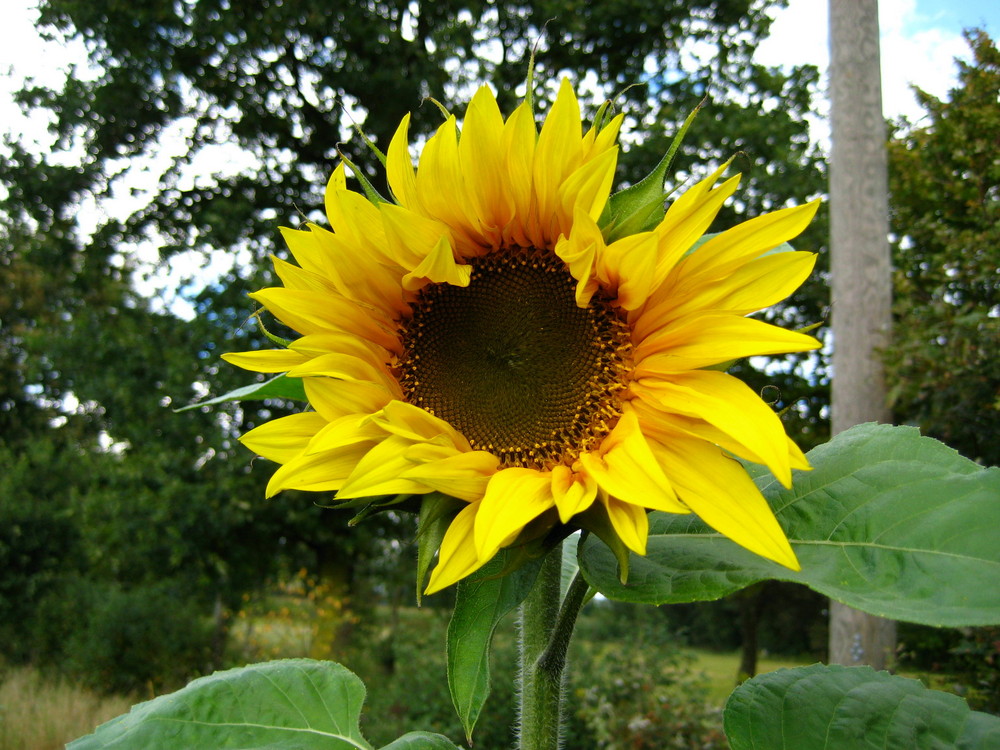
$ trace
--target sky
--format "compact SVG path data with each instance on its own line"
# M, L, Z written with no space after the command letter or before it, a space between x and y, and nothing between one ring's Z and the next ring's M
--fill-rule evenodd
M971 54L961 34L964 28L983 27L995 40L1000 32L1000 2L996 0L879 0L884 115L891 118L902 116L917 122L922 115L910 88L914 84L942 99L956 83L955 57L968 60ZM44 118L26 119L10 98L26 75L42 85L59 86L65 69L73 62L85 65L84 49L79 42L61 45L43 41L34 27L35 0L4 0L4 19L0 27L0 131L28 134L44 148L47 141ZM763 64L778 66L812 63L825 72L829 60L828 41L827 0L789 0L786 8L775 11L771 37L760 46L756 59ZM138 194L124 185L113 207L83 206L79 215L96 225L101 211L111 211L120 218L139 208L144 199L141 181L147 179L155 186L157 171L154 166L134 178L140 181ZM136 277L136 285L143 293L154 295L172 286L161 269L152 271L152 278ZM226 271L233 258L221 255L210 260L210 267L200 269L199 276L216 276ZM155 265L156 248L135 248L137 256L148 255L147 271ZM823 143L829 130L821 118L815 125L814 138ZM222 161L233 168L240 160L228 153ZM176 296L170 306L181 314L192 312L172 306L179 304ZM192 254L189 262L203 262L205 257ZM210 172L218 166L206 165Z

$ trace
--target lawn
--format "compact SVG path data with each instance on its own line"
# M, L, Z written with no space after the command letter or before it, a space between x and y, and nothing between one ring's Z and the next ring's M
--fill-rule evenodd
M713 703L722 706L734 688L740 657L739 652L717 652L698 649L690 649L697 656L692 670L703 672L708 678L711 687L710 698ZM758 658L758 673L762 674L779 669L801 666L816 662L807 658L797 659L789 657L774 658L763 655Z

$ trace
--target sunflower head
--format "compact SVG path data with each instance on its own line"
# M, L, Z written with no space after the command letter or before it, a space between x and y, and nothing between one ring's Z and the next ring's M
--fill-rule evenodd
M344 165L337 166L327 188L325 206L329 225L282 230L295 263L273 259L282 285L250 295L300 336L286 348L224 355L231 363L259 372L281 372L302 380L310 409L263 424L241 438L249 448L280 464L267 487L269 496L287 488L336 493L337 501L420 496L439 509L442 494L456 499L434 521L443 530L427 589L436 592L478 569L505 547L544 546L580 527L600 534L627 564L628 551L645 553L649 511L696 513L715 529L757 553L796 569L796 558L769 508L736 457L765 465L787 486L793 468L809 468L769 407L740 381L712 367L741 357L813 350L817 341L747 316L785 298L807 277L816 258L805 252L770 252L803 230L816 210L815 202L761 216L706 239L704 235L739 178L723 180L724 165L657 213L645 196L632 214L609 205L621 115L585 130L573 88L564 80L540 130L528 103L504 118L486 86L471 99L460 129L451 116L425 144L414 167L404 118L387 151L386 169L393 200L373 202L347 187Z

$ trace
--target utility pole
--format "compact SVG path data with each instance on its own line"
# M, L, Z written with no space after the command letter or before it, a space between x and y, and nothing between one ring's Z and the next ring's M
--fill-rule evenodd
M891 326L891 260L889 240L886 128L882 111L877 0L829 0L831 61L830 68L831 128L830 188L833 361L832 394L832 431L834 435L856 424L873 421L890 423L880 349L887 344ZM829 662L844 665L868 664L880 670L890 664L895 648L895 623L831 601L830 618Z

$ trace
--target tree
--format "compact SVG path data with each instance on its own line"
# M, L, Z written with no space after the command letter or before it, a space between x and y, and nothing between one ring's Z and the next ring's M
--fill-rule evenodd
M896 295L894 337L885 357L890 387L890 402L900 422L911 422L973 459L989 465L1000 465L1000 449L994 436L1000 433L1000 358L1000 276L1000 163L997 159L1000 106L996 94L1000 86L1000 51L984 31L971 31L965 34L973 55L972 63L959 62L959 84L945 101L918 90L917 95L928 116L916 127L904 122L888 147Z
M889 262L885 132L881 100L877 1L830 0L831 67L831 141L830 179L833 330L832 430L834 434L866 421L889 422L883 371L878 352L887 343L891 325L891 278ZM832 601L830 616L830 662L840 665L868 664L884 669L895 648L895 624Z
M89 53L88 69L75 70L57 90L28 85L16 96L23 107L48 114L55 147L45 154L11 137L0 160L0 227L5 239L0 281L32 305L11 316L20 326L0 328L0 348L13 375L4 384L1 420L36 414L23 438L48 437L52 430L89 450L111 439L119 452L103 457L114 479L82 496L88 509L83 540L106 539L90 572L139 586L168 571L191 573L200 597L223 586L229 597L294 558L336 568L348 578L360 559L380 553L385 526L347 527L339 518L325 522L310 499L290 493L266 504L260 497L264 483L233 438L288 407L274 400L174 416L166 408L245 384L245 374L219 364L218 353L261 345L246 292L268 283L268 253L282 253L277 227L320 216L323 186L340 151L383 189L375 160L353 129L354 124L384 149L405 112L412 111L411 133L428 134L442 121L428 96L453 109L483 80L494 85L507 112L520 100L531 47L537 43L536 100L562 75L603 82L587 106L591 114L607 94L628 114L621 168L626 181L647 173L690 110L707 101L676 161L678 183L735 154L745 177L740 202L720 216L720 224L821 193L824 183L823 157L809 142L807 120L819 76L813 67L785 73L752 63L752 50L769 26L769 0L487 2L382 0L334 5L316 0L283 0L115 3L42 0L38 24L54 37L83 38ZM196 316L187 322L136 294L130 280L138 268L131 248L153 244L165 265L182 253L224 252L240 260L218 280L186 279ZM764 372L742 362L742 373L756 388L778 385L778 407L800 403L788 416L818 441L825 431L819 387L794 372ZM161 169L146 206L126 217L117 216L110 197L129 188L135 169ZM826 295L818 281L791 305L773 312L793 328L822 321ZM91 232L76 221L82 206L94 203L110 209ZM175 154L164 170L151 158L159 152ZM821 223L803 247L822 245Z

